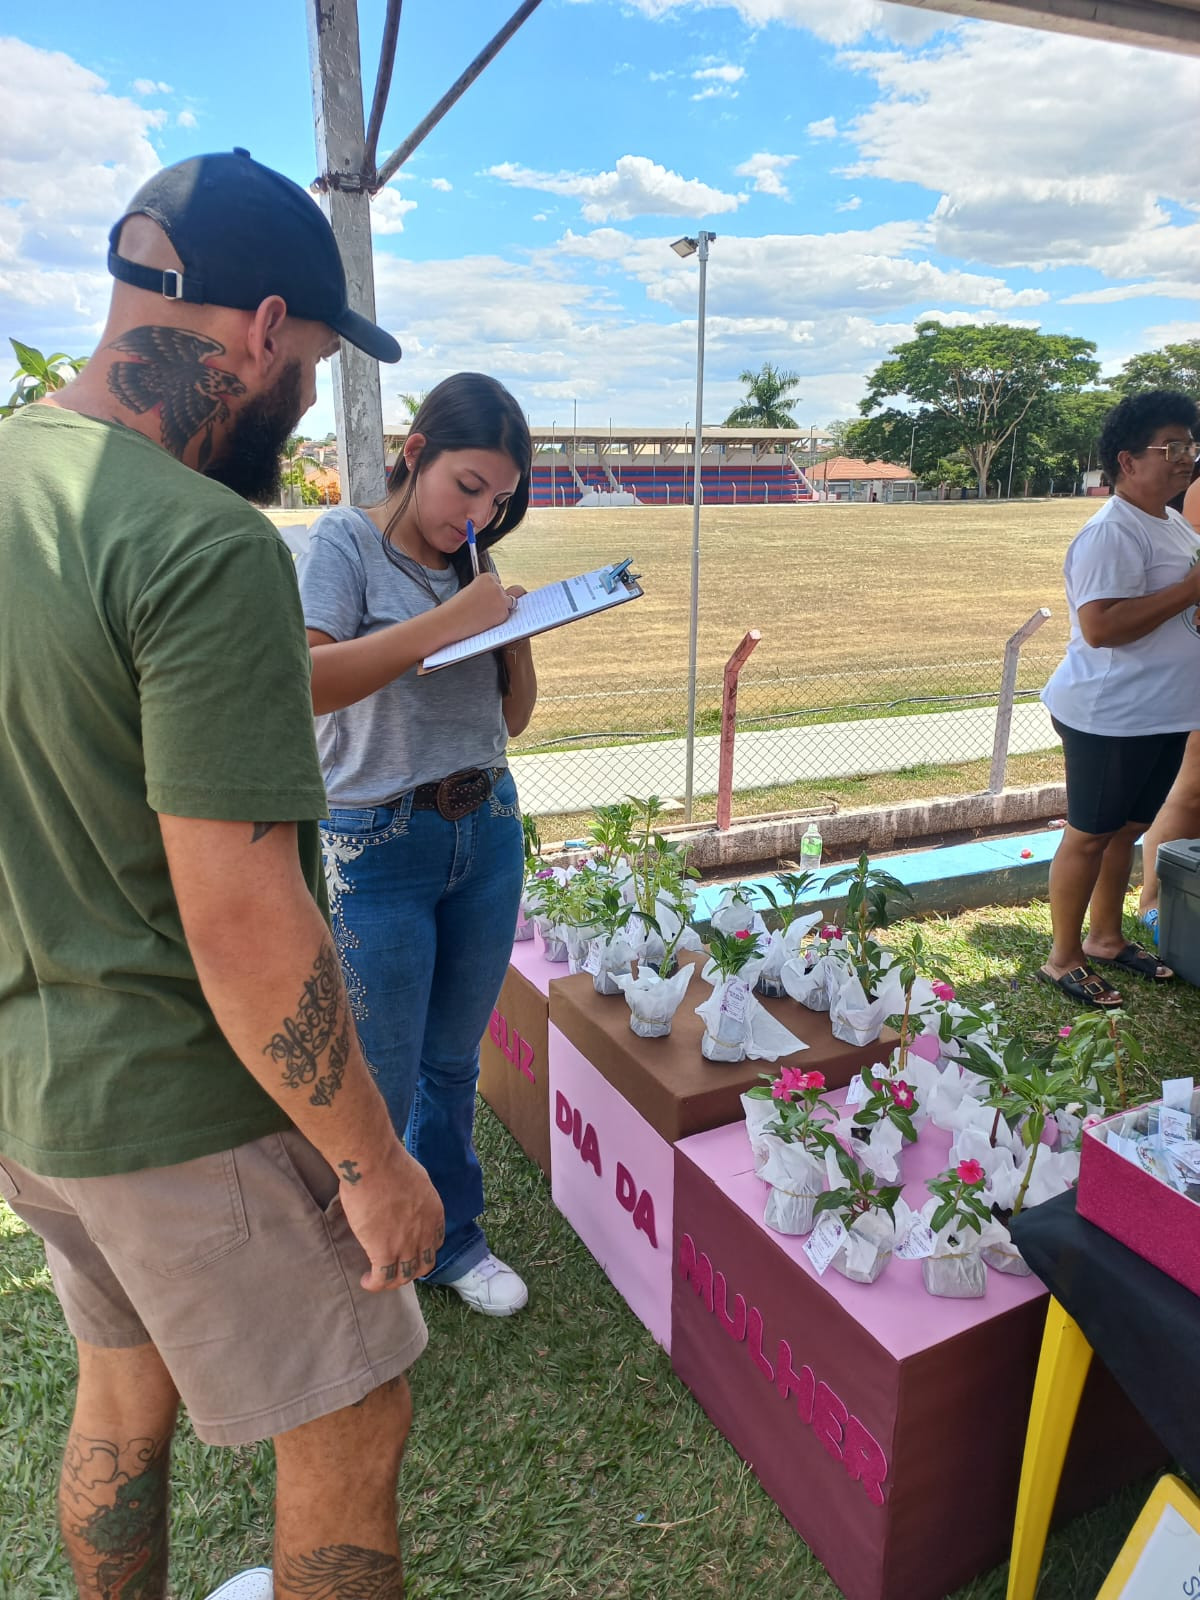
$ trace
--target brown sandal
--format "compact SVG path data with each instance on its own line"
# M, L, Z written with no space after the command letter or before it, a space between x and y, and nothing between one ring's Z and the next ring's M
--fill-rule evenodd
M1092 1006L1106 1010L1120 1009L1122 1002L1120 992L1114 989L1099 975L1086 966L1081 965L1058 978L1040 968L1036 975L1038 979L1055 987L1078 1004Z

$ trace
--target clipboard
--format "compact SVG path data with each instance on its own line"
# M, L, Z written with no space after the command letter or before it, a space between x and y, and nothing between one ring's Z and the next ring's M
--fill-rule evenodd
M503 624L433 652L422 661L417 672L424 675L489 652L501 647L610 610L643 594L630 557L602 568L541 587L522 596L512 614Z

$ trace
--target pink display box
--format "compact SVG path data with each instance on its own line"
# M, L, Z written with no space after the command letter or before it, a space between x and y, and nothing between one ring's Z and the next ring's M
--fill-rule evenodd
M480 1047L479 1093L546 1176L550 1176L550 1121L548 1080L548 999L550 982L567 975L567 965L547 963L540 935L514 944L508 971Z
M554 1024L549 1024L551 1178L552 1198L624 1299L660 1345L670 1349L674 1165L671 1145L621 1096Z
M676 1144L671 1364L851 1600L938 1600L1003 1559L1008 1547L1046 1301L1041 1281L990 1273L985 1298L955 1301L931 1297L922 1288L920 1263L893 1260L874 1285L852 1284L830 1269L819 1278L803 1252L803 1240L775 1234L761 1223L767 1186L754 1177L745 1127L738 1124L689 1137ZM1161 1448L1097 1362L1068 1455L1061 1509L1081 1510L1161 1459ZM902 1158L911 1203L922 1202L924 1181L948 1166L949 1136L929 1127Z
M1077 1212L1195 1294L1200 1295L1200 1205L1108 1147L1108 1131L1145 1131L1148 1114L1163 1103L1156 1102L1112 1116L1084 1131L1077 1196ZM1191 1109L1193 1117L1200 1113L1200 1091L1192 1096Z

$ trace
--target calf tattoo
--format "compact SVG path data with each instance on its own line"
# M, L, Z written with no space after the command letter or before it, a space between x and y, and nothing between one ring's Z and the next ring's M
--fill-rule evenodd
M66 1448L60 1485L60 1513L63 1535L81 1593L104 1600L159 1600L165 1589L167 1566L167 1507L169 1444L142 1437L121 1445L113 1441L90 1438L72 1431Z
M305 1600L401 1600L403 1591L401 1563L399 1557L355 1545L340 1544L319 1548L304 1556L282 1558L280 1569L284 1590Z
M263 1052L283 1067L283 1082L289 1089L312 1085L309 1102L317 1107L330 1105L344 1078L352 1044L351 1023L336 952L327 938L318 953L311 977L305 982L295 1016L286 1018Z
M207 364L208 358L225 354L225 347L212 339L175 327L152 325L131 329L111 347L137 359L113 363L108 372L108 388L122 404L139 415L159 407L162 446L180 459L192 438L204 430L196 462L202 472L211 458L214 425L226 422L231 415L225 399L245 394L245 385L231 372Z

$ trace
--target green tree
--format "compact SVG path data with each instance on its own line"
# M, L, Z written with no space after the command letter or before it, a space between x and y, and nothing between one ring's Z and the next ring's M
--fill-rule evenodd
M49 392L63 388L84 366L87 358L75 358L60 352L45 356L37 349L10 337L10 342L19 363L10 380L16 385L8 403L0 407L0 418L7 417L21 407L39 401Z
M429 391L418 391L414 392L401 392L399 398L406 411L410 423L415 417L428 392Z
M1126 362L1112 384L1118 398L1125 395L1155 389L1166 389L1179 391L1200 399L1200 338L1165 346L1160 349L1135 355Z
M900 446L913 448L914 471L917 467L915 444L928 434L924 449L948 459L960 450L973 467L981 499L985 496L993 461L1001 447L1024 422L1032 426L1059 392L1078 390L1096 379L1099 370L1091 341L1002 325L947 327L933 320L916 324L916 339L895 347L870 378L868 392L859 409L869 421L887 399L901 396L917 409L905 412L893 408L875 420L891 423L887 436L893 462L907 459Z
M798 402L799 395L794 393L800 380L797 374L781 370L768 361L757 373L743 369L738 380L746 386L746 398L728 414L722 426L728 427L774 429L795 428L798 424L788 408Z

